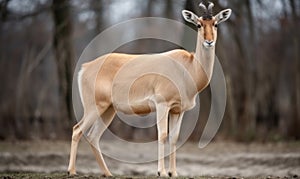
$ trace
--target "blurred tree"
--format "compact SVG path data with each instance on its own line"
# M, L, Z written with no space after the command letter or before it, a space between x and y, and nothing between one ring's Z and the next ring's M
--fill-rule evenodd
M58 77L59 99L60 105L62 110L60 116L61 114L61 119L57 119L58 121L58 125L62 123L63 130L67 130L67 131L71 132L70 128L74 118L73 108L72 101L72 81L74 66L74 57L72 37L72 24L70 14L70 6L68 0L53 0L52 10L54 22L54 43L55 57L57 68Z
M6 20L8 13L7 8L8 2L11 0L4 0L0 2L0 14L1 12L0 16L1 14L1 19L2 21Z
M289 0L291 9L292 19L292 26L293 42L292 42L294 47L293 52L294 50L294 70L293 68L294 73L295 85L294 90L292 93L294 97L292 98L293 100L294 107L293 111L295 112L294 120L291 123L291 135L297 137L295 138L300 138L300 133L298 132L298 128L300 125L300 57L299 52L300 48L299 44L300 38L300 33L298 32L300 27L300 22L299 24L300 18L297 9L299 10L300 8L295 1L296 0Z
M92 0L91 3L91 7L95 14L95 25L96 23L95 30L95 34L97 35L104 30L104 29L106 25L106 21L107 15L103 12L105 11L105 7L107 7L107 1L103 0Z

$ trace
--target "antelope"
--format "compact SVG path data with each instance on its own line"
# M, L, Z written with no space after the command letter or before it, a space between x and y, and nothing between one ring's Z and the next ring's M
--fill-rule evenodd
M82 135L89 131L85 136L91 147L99 166L104 173L104 176L112 176L103 158L99 145L100 138L105 130L110 125L117 111L127 114L142 115L156 111L156 115L158 136L158 176L167 176L174 177L178 176L176 169L176 146L184 113L194 107L197 95L209 84L212 76L215 56L215 46L217 38L217 26L222 22L226 21L231 15L231 9L226 9L213 16L212 13L213 3L209 2L207 6L202 3L198 6L203 10L203 14L199 17L192 12L187 10L182 11L183 18L188 22L197 26L198 30L197 39L197 43L195 52L189 52L181 49L177 49L162 53L156 54L148 54L138 55L132 54L110 53L83 64L78 74L78 80L79 92L84 111L83 117L73 128L70 156L68 171L70 175L76 174L75 163L78 144ZM164 158L164 147L169 136L170 158L168 175L165 169ZM171 80L167 76L172 75Z

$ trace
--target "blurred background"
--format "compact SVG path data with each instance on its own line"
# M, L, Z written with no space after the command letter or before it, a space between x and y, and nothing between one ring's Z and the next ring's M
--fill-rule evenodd
M181 10L185 9L190 10L200 15L199 0L0 0L0 140L63 140L71 138L72 126L76 123L72 106L72 82L73 74L77 60L84 49L93 38L102 31L115 24L134 18L151 16L168 18L183 22ZM216 53L222 65L227 83L227 103L225 116L220 129L216 137L217 140L252 141L269 141L300 140L300 134L300 0L211 0L215 4L214 13L226 8L230 8L234 11L229 21L220 25ZM115 51L130 53L146 53L161 52L177 48L174 44L159 40L151 39L136 40L121 47ZM127 125L117 118L110 127L115 134L125 139L135 140L140 137L149 140L156 140L156 128L140 129ZM204 128L210 107L210 89L208 88L200 96L201 102L200 118L189 140L198 141ZM186 33L177 34L184 41Z

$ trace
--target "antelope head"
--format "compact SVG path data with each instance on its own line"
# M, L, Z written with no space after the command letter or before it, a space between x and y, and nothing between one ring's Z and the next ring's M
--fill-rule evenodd
M183 10L182 13L183 16L186 21L191 23L197 26L198 30L198 37L199 35L203 38L197 38L201 40L202 41L197 43L203 43L203 46L207 48L214 47L217 39L217 28L220 23L225 21L230 17L231 13L231 9L226 9L218 13L217 15L213 16L212 9L214 6L214 4L210 2L209 1L208 6L206 6L201 2L199 5L203 12L203 14L199 17L192 12L187 10Z

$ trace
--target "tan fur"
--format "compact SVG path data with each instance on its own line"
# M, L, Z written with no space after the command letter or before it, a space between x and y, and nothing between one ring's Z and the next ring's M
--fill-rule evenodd
M120 69L126 64L135 59L143 60L143 58L156 58L152 56L156 56L162 61L166 59L171 59L183 65L190 74L197 85L197 92L201 91L208 84L208 80L204 71L200 63L195 59L193 54L183 50L173 50L162 55L158 54L150 55L133 55L113 53L106 55L88 63L82 65L84 70L83 79L89 79L89 76L97 75L95 85L93 83L87 84L90 86L83 85L82 93L83 98L91 93L93 86L95 86L95 99L99 114L101 114L104 108L108 107L110 104L114 105L111 94L113 85L113 81ZM137 106L130 106L136 110L136 114L146 114L154 110L149 105L150 101L146 98L152 95L158 95L163 96L166 101L168 101L168 106L170 106L170 110L181 112L183 110L190 109L192 104L185 104L188 106L177 106L181 103L181 99L173 83L164 77L157 75L146 75L148 76L143 76L132 85L130 91L130 101L136 101L140 99L145 99L144 103ZM92 104L84 101L84 108L90 108L86 105ZM191 99L197 94L196 93L188 94ZM130 111L121 110L119 111L130 114ZM180 108L181 110L176 110L176 108ZM99 73L95 72L96 69ZM158 67L160 64L156 64ZM100 68L94 68L102 66Z
M215 40L214 35L216 34L216 30L214 26L216 22L215 18L208 20L203 20L201 17L198 21L198 23L200 23L203 28L203 36L205 40L209 41L213 41Z

